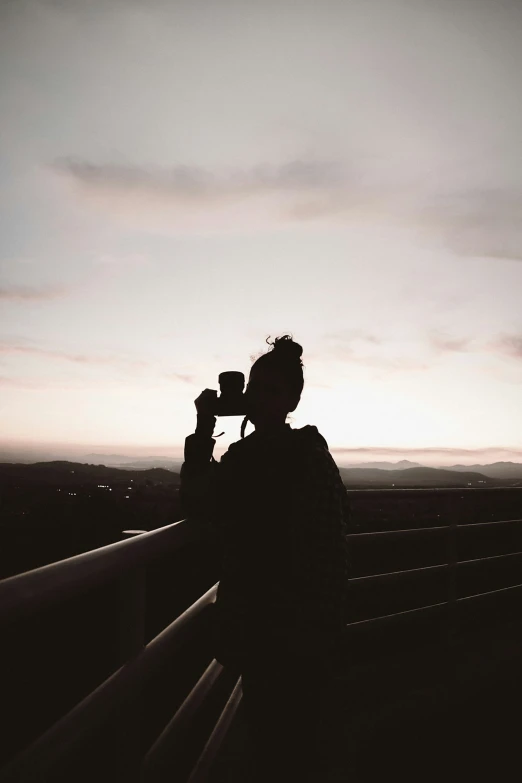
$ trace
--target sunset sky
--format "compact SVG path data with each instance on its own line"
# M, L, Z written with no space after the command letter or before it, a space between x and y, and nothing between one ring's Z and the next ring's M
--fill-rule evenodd
M37 445L177 456L195 424L194 398L224 370L249 371L252 359L268 348L264 340L289 332L304 347L305 389L291 426L317 425L338 461L408 458L443 464L522 458L522 3L479 0L190 0L19 0L0 4L0 308L0 430L3 444ZM218 420L216 457L239 436L240 418Z

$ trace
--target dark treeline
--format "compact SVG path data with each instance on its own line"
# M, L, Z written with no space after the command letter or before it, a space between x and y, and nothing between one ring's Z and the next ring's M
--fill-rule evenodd
M151 530L179 519L179 474L161 469L128 471L105 467L64 462L29 465L14 465L5 463L0 465L0 533L2 537L0 572L2 578L120 540L124 529L140 529Z

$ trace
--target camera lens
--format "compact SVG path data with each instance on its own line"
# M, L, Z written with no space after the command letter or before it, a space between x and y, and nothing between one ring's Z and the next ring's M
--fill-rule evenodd
M242 394L244 388L245 380L244 374L242 372L234 371L227 371L220 373L219 378L218 377L221 393L227 396L231 394L233 395Z

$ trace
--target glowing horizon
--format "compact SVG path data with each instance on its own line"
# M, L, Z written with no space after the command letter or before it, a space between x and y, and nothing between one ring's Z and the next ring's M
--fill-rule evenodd
M503 447L490 447L479 449L468 449L429 447L418 449L375 447L343 448L329 445L333 458L340 467L361 463L380 462L398 462L404 460L421 463L427 466L441 467L459 464L469 465L499 462L522 462L522 449ZM138 446L127 443L112 444L88 443L68 443L36 442L27 440L0 441L0 461L13 461L13 457L33 462L60 459L84 462L88 459L119 456L137 460L148 457L155 457L183 461L183 445L175 444L166 445L151 444ZM215 435L226 429L225 438L217 438L214 453L215 458L219 459L232 441L239 440L239 424L227 427L219 425L222 420L218 419Z

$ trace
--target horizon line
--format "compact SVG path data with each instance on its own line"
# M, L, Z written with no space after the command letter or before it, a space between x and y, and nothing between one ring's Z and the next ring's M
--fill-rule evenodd
M348 462L375 461L400 461L406 459L418 461L424 459L446 462L451 459L453 464L463 461L486 459L493 462L522 460L522 446L487 446L474 448L464 447L430 446L421 447L359 446L332 446L328 443L330 452L335 459ZM31 455L38 458L34 461L50 461L60 458L56 452L62 452L63 458L75 455L76 460L95 454L101 458L111 456L119 456L137 460L141 458L153 457L178 460L184 456L184 444L160 445L104 444L38 441L5 439L0 441L0 451L22 453L26 459ZM220 456L228 449L228 445L221 445L217 439L213 450Z

